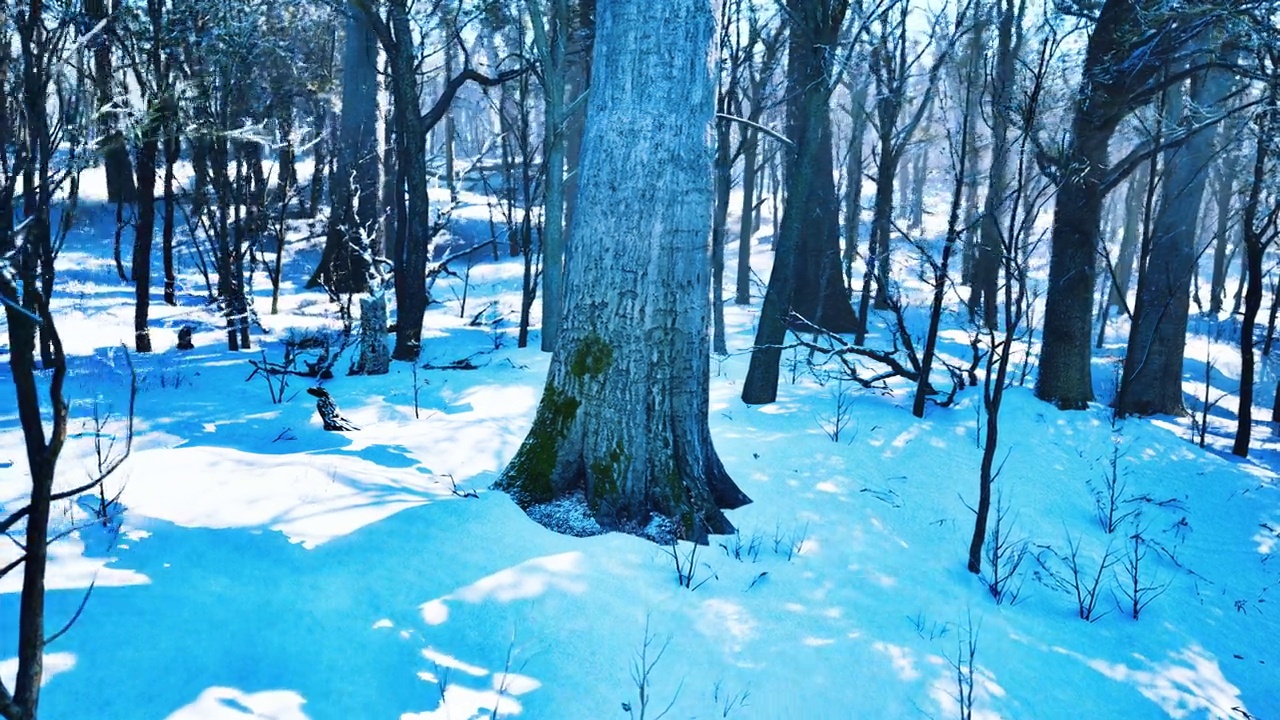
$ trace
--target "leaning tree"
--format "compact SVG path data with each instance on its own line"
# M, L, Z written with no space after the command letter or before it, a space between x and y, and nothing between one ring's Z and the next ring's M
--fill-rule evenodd
M733 530L723 511L750 502L727 474L712 445L708 426L710 229L713 192L711 139L715 97L713 0L655 3L648 0L614 0L599 7L591 89L581 158L578 206L572 221L560 327L545 389L531 431L496 485L527 507L581 491L602 527L638 530L657 515L675 520L682 536L696 539Z

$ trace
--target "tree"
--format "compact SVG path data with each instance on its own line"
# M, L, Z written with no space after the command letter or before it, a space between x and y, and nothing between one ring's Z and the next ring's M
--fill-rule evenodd
M83 0L83 12L98 31L89 41L92 50L93 64L92 72L96 98L98 125L98 149L104 161L108 201L113 204L132 203L136 198L136 191L131 163L125 136L119 127L122 108L118 105L112 58L112 44L118 37L117 30L121 8L120 0L114 0L109 9L106 0Z
M429 185L426 164L426 135L443 119L459 90L469 81L487 87L494 86L527 72L527 66L504 71L493 77L483 76L468 65L448 79L438 99L424 114L421 110L419 75L418 37L414 30L408 0L389 0L387 4L388 21L379 16L377 5L369 0L351 0L371 28L388 57L388 79L393 103L396 167L395 190L391 193L395 207L388 210L396 215L393 263L397 316L395 344L392 359L414 361L419 356L423 318L428 302L426 271L433 226L429 219Z
M715 21L711 0L659 3L642 0L616 0L600 6L577 203L569 239L573 262L566 267L562 321L541 403L529 434L496 484L525 508L580 491L602 527L640 530L656 515L674 520L682 537L694 538L733 531L723 511L750 502L725 471L712 445L708 426L710 254L709 237L713 191L711 139L716 87L711 48ZM661 37L668 62L651 62L652 40Z
M934 392L930 382L930 377L941 327L942 311L949 278L951 257L963 231L961 216L967 185L971 179L969 168L974 159L970 155L973 145L976 101L972 97L980 93L980 87L975 83L963 83L959 134L957 139L953 139L951 151L954 165L954 183L946 233L941 258L936 263L930 258L933 274L933 294L928 325L921 353L918 379L913 401L912 414L918 418L923 418L927 397ZM957 18L957 33L966 31L977 33L981 31L980 8L969 2Z
M999 0L996 4L997 25L996 34L996 55L991 76L990 100L994 110L991 115L991 161L988 177L988 185L979 226L978 242L974 244L972 263L966 276L972 286L967 305L972 318L981 320L986 328L995 328L998 312L997 290L1001 256L1000 217L1005 208L1010 180L1009 153L1010 118L1008 112L1013 100L1015 70L1020 48L1014 45L1014 26L1021 23L1026 11L1026 0Z
M1208 29L1225 10L1206 0L1172 8L1161 0L1106 0L1100 10L1086 49L1079 94L1073 111L1070 136L1057 173L1059 184L1052 233L1043 337L1035 395L1064 409L1082 409L1093 399L1090 340L1098 239L1104 198L1130 168L1122 163L1113 172L1109 160L1109 144L1119 124L1127 115L1159 95L1166 87L1199 71L1199 65L1171 74L1163 70L1180 63L1180 52L1188 41Z
M793 205L802 214L789 308L816 325L833 332L852 332L859 325L846 291L840 261L840 202L835 190L832 125L830 114L830 97L834 87L840 35L850 4L848 0L788 0L787 13L789 31L787 65L787 135L798 147L802 141L816 143L815 152L787 154L784 159L784 176L789 187L803 192L787 194L787 210ZM791 178L799 173L812 176L803 185L793 184Z
M1265 95L1265 104L1256 121L1256 139L1248 194L1242 209L1242 236L1246 273L1243 315L1240 332L1241 365L1237 431L1234 439L1232 453L1241 457L1248 456L1252 427L1252 412L1256 360L1254 356L1254 334L1263 296L1263 261L1266 253L1275 242L1280 221L1280 204L1270 197L1270 207L1263 207L1264 197L1273 195L1267 178L1274 170L1273 157L1277 138L1280 134L1280 52L1273 46L1267 51L1270 76Z
M787 198L775 242L775 258L762 308L742 397L745 403L762 404L776 400L782 342L786 337L787 317L794 312L816 326L832 332L849 332L858 326L847 296L840 266L839 227L839 202L835 190L829 101L834 79L832 74L835 45L849 5L848 0L824 0L810 4L792 0L787 4L790 24L787 77L787 134L790 144L783 164Z
M559 329L564 266L564 175L567 114L565 104L566 76L568 72L566 56L567 30L569 9L567 0L549 0L544 8L539 0L527 0L534 41L542 70L540 75L544 92L544 143L545 167L543 180L545 205L542 239L542 326L541 347L543 351L553 352Z
M901 0L885 4L871 29L871 45L868 62L875 89L872 118L875 125L876 165L876 188L867 258L857 311L860 320L855 341L859 345L865 340L870 317L872 280L876 280L875 308L886 309L890 306L890 240L893 229L893 194L895 175L905 159L910 142L929 110L937 86L940 72L951 53L955 40L938 37L937 27L930 42L946 42L936 49L935 56L924 77L918 79L923 88L912 90L913 72L925 54L909 50L909 25L910 3ZM913 97L917 104L910 108Z
M771 28L765 28L753 3L747 3L748 23L748 37L739 51L745 54L745 72L748 76L748 92L740 101L751 106L746 118L750 122L758 125L767 106L766 90L777 68L783 37L784 24L778 23ZM742 130L742 151L743 157L741 214L739 228L739 249L737 261L735 304L749 306L751 294L751 256L752 240L757 224L757 180L759 173L760 132L756 127L748 126ZM753 62L755 44L761 45L761 56L758 62Z
M1215 149L1218 125L1213 125L1167 153L1161 191L1161 204L1154 220L1149 246L1145 248L1138 278L1137 295L1116 408L1119 415L1140 414L1182 414L1184 410L1182 381L1184 354L1193 275L1200 256L1196 241L1201 205ZM1186 127L1200 123L1222 106L1233 86L1228 72L1215 69L1199 73L1191 79L1190 95L1180 125ZM1170 89L1180 95L1180 85Z
M75 175L83 128L59 82L83 39L76 35L76 14L69 6L47 5L41 0L15 3L18 9L11 14L8 0L0 2L0 76L15 97L0 102L0 301L7 325L9 362L15 397L14 407L24 442L31 492L15 509L11 504L0 518L0 532L18 544L20 556L0 567L0 577L20 569L22 577L16 620L16 670L11 686L0 680L0 718L7 720L36 720L39 703L45 646L62 633L45 633L45 576L49 555L49 525L53 504L96 486L101 478L71 490L54 491L55 470L68 430L68 405L62 393L68 372L65 352L50 309L54 256L50 220L57 197L61 203L60 233L69 226L68 215L74 212L78 191ZM23 176L23 207L13 208L15 178ZM36 363L37 332L40 340L41 369L47 373L47 381L40 380ZM10 77L11 51L16 47L20 70ZM41 386L47 382L48 403L42 407ZM50 124L51 109L59 122ZM53 148L61 148L65 153L55 156ZM22 221L14 225L15 213Z
M347 12L343 58L342 107L336 151L336 181L331 189L331 207L324 251L309 285L323 285L336 293L364 292L369 289L369 238L374 238L378 212L377 95L377 41L365 14L352 7Z
M1024 77L1025 97L1014 98L1019 79L1014 58L1023 46L1026 0L999 0L996 4L997 42L993 96L1005 99L993 109L993 140L1002 144L992 148L991 186L1001 188L1000 202L987 204L983 221L983 252L992 253L1000 265L991 272L997 280L1003 270L1004 282L997 286L1003 297L1003 327L998 332L995 321L984 322L988 347L983 381L982 406L986 416L982 443L983 451L979 471L979 496L975 512L975 524L969 547L967 569L974 574L981 574L993 488L1003 465L996 462L1000 439L1000 415L1006 388L1011 384L1009 373L1023 323L1029 318L1024 246L1028 243L1043 202L1042 193L1030 184L1027 171L1032 153L1029 131L1035 122L1045 88L1047 61L1057 40L1050 36L1041 47L1040 62ZM984 298L984 307L994 312L996 298Z

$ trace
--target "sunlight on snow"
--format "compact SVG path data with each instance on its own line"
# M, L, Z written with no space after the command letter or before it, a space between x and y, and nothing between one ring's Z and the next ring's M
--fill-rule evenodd
M569 576L583 575L582 561L583 555L579 552L570 552L534 559L492 574L454 592L423 604L420 609L424 622L430 625L440 625L448 620L449 612L446 602L452 600L475 604L488 600L503 602L535 598L554 588L565 592L580 593L586 589L586 584Z
M1257 552L1264 555L1270 555L1275 549L1278 542L1280 542L1280 523L1274 522L1261 525L1259 531L1255 533L1252 539L1257 545Z
M1140 667L1130 667L1121 663L1110 663L1100 659L1086 660L1087 665L1110 679L1134 685L1142 695L1153 701L1173 718L1184 718L1203 711L1221 717L1227 717L1229 707L1244 707L1239 690L1226 679L1216 660L1201 647L1195 645L1171 655L1168 661L1152 662L1137 654L1132 655Z
M439 705L435 710L421 713L405 713L400 716L400 720L456 720L460 718L488 717L492 715L498 717L522 714L523 708L518 701L511 697L491 690L480 690L464 687L455 683L447 685Z
M195 701L168 716L168 720L309 720L309 716L301 710L306 700L295 691L279 690L250 693L227 687L211 687L202 692Z
M151 582L147 576L132 570L106 566L113 558L85 557L85 545L78 533L74 533L49 546L49 564L46 576L46 589L51 590L70 590L86 588L95 583L100 587L120 587L147 584ZM20 592L22 583L22 573L10 573L0 579L0 595ZM6 543L0 551L0 564L7 562L19 551L15 546Z
M883 457L891 457L897 454L897 452L905 448L910 441L920 436L924 431L928 429L927 423L922 423L913 425L901 433L891 441L890 445L892 449L885 452Z
M943 717L955 717L962 713L957 699L956 670L949 662L935 656L930 658L931 664L945 666L939 675L930 684L929 693L939 708ZM983 707L985 699L989 697L1004 697L1006 693L1003 688L996 683L993 676L983 668L977 666L974 670L973 706L970 716L971 720L1000 720L1001 716L993 710Z
M755 637L757 624L744 607L734 602L718 598L705 601L701 606L702 610L695 621L698 630L706 636L725 643L727 649L733 652L740 652L745 642Z
M130 514L164 520L180 526L220 529L269 527L310 549L411 507L427 503L432 496L448 497L450 489L411 468L399 469L380 467L362 458L315 454L282 456L257 454L224 447L190 446L135 454L130 482ZM173 468L185 468L180 480L174 477ZM194 498L217 498L219 502L199 502Z
M915 666L915 661L909 648L881 641L877 641L871 646L876 650L888 656L893 667L901 680L908 681L915 680L922 676Z
M474 678L482 678L490 674L488 670L465 662L443 652L429 648L422 650L423 657L432 663L436 672L422 671L417 674L420 679L443 689L438 707L432 711L420 713L403 713L400 720L433 720L518 715L522 713L524 707L513 697L531 692L543 686L541 682L529 676L503 671L493 673L489 688L469 688L460 683L466 679L450 673L455 670Z
M433 663L439 668L454 669L475 677L483 677L489 673L483 668L469 664L432 648L425 648L421 652L424 658Z
M41 679L41 687L45 686L56 676L74 668L76 664L76 656L72 653L64 652L44 654L43 659L43 675ZM19 660L15 657L0 661L0 682L4 683L5 687L13 688L19 664Z
M822 638L814 636L806 636L801 643L807 647L823 647L835 644L835 640L830 638Z

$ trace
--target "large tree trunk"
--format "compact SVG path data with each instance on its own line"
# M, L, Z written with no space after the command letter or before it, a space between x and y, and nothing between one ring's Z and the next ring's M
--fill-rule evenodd
M664 3L641 0L613 0L600 8L592 90L584 139L579 204L570 237L572 261L566 269L563 322L545 390L531 432L497 483L525 507L581 490L601 526L640 532L656 515L674 520L684 538L733 531L722 511L750 501L729 478L712 446L707 421L708 401L709 241L713 190L711 140L715 85L712 64L713 13L710 0ZM672 62L648 62L654 37L660 37ZM624 243L598 242L605 236L628 238Z
M836 275L834 290L846 299L839 268L838 243L838 213L833 217L817 212L812 204L803 199L824 198L824 192L813 189L815 185L829 184L830 194L825 197L832 203L836 202L832 165L828 94L811 91L794 92L788 114L794 155L789 158L784 175L787 186L782 218L776 226L773 265L762 308L747 375L744 381L742 399L748 404L766 404L776 400L782 344L785 338L789 311L794 311L816 325L821 314L801 301L798 292L802 284L815 280L804 272L806 241L806 234L817 231L835 233L836 253L832 258ZM810 239L807 249L814 250L817 246ZM793 78L803 77L789 73L789 88Z
M1149 250L1138 283L1138 289L1117 405L1119 415L1183 414L1183 365L1190 300L1190 286L1199 255L1196 238L1203 195L1216 145L1217 125L1193 136L1188 143L1166 154L1160 209L1155 217ZM1182 126L1203 122L1208 112L1217 108L1230 88L1230 78L1224 71L1209 71L1192 79L1189 104L1183 115Z
M93 79L96 105L95 112L98 119L98 149L104 160L108 202L115 204L135 202L136 190L131 161L125 136L118 127L120 114L114 106L115 98L111 41L116 37L114 23L109 20L110 14L106 0L84 0L83 7L86 18L93 27L106 20L108 24L95 35L91 44L93 59Z
M1106 0L1089 41L1057 198L1052 234L1043 337L1035 395L1064 409L1084 409L1093 398L1090 337L1099 227L1107 187L1109 142L1121 120L1134 109L1146 103L1161 87L1158 77L1184 42L1206 27L1203 23L1176 24L1177 18L1166 14L1161 0ZM1164 23L1168 30L1153 34L1150 29Z
M309 286L323 285L333 292L342 293L364 292L368 290L369 242L374 236L378 214L379 176L377 144L377 40L365 14L352 7L347 16L343 59L342 106L336 155L336 180L331 188L331 207L324 251Z
M835 50L848 0L788 0L791 23L788 51L787 82L787 136L798 145L799 138L811 138L819 151L811 155L787 154L783 175L791 189L794 174L811 175L804 194L787 193L787 210L794 204L804 215L799 238L790 306L793 311L818 326L836 333L854 332L858 326L845 286L840 260L840 204L834 182L833 136L829 108ZM814 111L820 102L821 112Z

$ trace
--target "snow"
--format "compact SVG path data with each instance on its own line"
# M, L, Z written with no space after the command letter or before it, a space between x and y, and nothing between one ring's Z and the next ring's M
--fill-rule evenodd
M711 432L727 469L755 502L728 514L740 532L695 549L599 530L573 497L535 512L552 533L490 487L531 426L548 364L534 330L528 350L514 347L521 265L487 260L471 269L466 313L460 311L461 279L438 281L426 324L422 364L438 368L468 357L477 369L418 369L399 362L383 377L346 377L344 359L327 388L360 432L324 433L300 378L275 405L247 361L278 356L290 330L335 328L336 314L325 296L285 283L280 316L269 316L269 287L258 277L257 306L267 330L252 352L229 354L198 275L184 276L179 307L152 304L156 354L133 357L140 380L134 452L106 490L119 495L118 531L69 500L55 509L56 542L49 572L49 627L61 628L96 581L82 617L48 650L42 717L201 719L446 718L508 717L578 719L639 716L640 666L651 720L671 703L670 718L958 718L958 684L972 642L973 718L1280 718L1280 635L1273 599L1280 586L1280 490L1275 471L1277 441L1262 429L1252 460L1228 457L1239 353L1203 329L1188 342L1188 393L1202 393L1206 355L1216 396L1207 450L1196 447L1185 419L1128 420L1113 428L1106 406L1063 414L1014 386L1002 414L1000 500L1009 505L1007 536L1027 545L1017 601L998 605L965 566L985 423L978 388L961 391L954 406L912 418L907 388L870 392L845 383L851 417L837 443L829 431L841 389L806 369L803 355L785 354L779 403L748 408L738 398L758 306L726 306L730 356L712 360ZM91 419L95 402L113 414L106 431L120 435L128 380L120 344L132 340L130 288L118 281L109 259L111 212L90 202L63 255L56 311L71 357L72 436L60 466L59 487L76 485L94 468ZM1104 574L1095 622L1080 620L1066 560L1070 537L1087 572L1109 551L1121 553L1135 528L1147 539L1143 581L1166 588L1134 621L1118 604L1120 564ZM28 485L13 401L0 402L0 506L15 508ZM1095 518L1093 491L1107 472L1113 449L1136 521L1107 536ZM13 575L0 582L0 679L13 677L18 583ZM944 333L940 352L966 360L967 339L958 326ZM463 233L488 220L483 208L463 207L455 216ZM196 350L180 354L174 346L180 325L194 326ZM492 301L493 327L470 327L468 320ZM692 566L691 590L678 583L674 558ZM316 252L291 245L296 270ZM769 264L767 246L754 256L757 272Z

